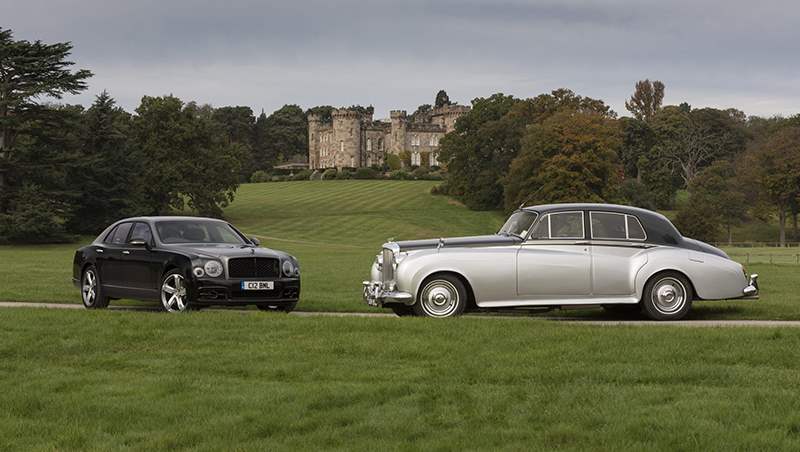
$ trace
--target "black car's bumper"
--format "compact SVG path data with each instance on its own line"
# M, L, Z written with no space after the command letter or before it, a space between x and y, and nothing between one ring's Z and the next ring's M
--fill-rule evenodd
M275 287L271 290L242 290L241 286L242 280L216 279L196 279L195 284L193 301L198 304L217 305L231 305L260 304L265 303L277 305L296 303L300 295L300 278L280 278L276 279L260 278L259 281L273 281Z

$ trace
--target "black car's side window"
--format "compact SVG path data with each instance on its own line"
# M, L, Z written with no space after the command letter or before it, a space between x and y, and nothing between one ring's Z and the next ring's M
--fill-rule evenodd
M133 223L122 223L116 228L111 238L110 243L114 245L123 245L127 243L127 238Z
M149 225L145 223L135 223L133 230L131 234L130 241L142 241L146 243L151 243L152 239L152 233Z

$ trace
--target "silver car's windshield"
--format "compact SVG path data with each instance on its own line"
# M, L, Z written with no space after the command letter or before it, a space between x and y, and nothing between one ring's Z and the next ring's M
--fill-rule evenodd
M537 218L538 214L534 212L524 211L517 211L509 217L498 233L501 235L514 235L522 238L526 237L532 225Z
M223 222L196 220L168 220L156 222L156 229L162 242L166 244L191 243L216 244L227 244L242 245L247 243L242 236L229 225Z

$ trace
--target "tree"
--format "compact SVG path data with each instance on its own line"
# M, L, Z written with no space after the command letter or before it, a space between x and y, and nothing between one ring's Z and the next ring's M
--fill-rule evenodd
M452 104L445 90L440 90L437 94L435 100L435 107L438 108Z
M693 109L687 106L666 106L651 121L657 142L653 150L656 159L660 160L671 171L680 175L688 187L700 169L720 158L731 158L744 150L746 138L744 124L738 121L728 112L711 108Z
M675 223L685 235L706 241L717 241L721 227L725 229L727 238L729 244L733 242L732 227L742 223L748 216L747 203L734 167L728 160L718 160L700 172L689 187L689 201L680 209Z
M775 209L779 220L779 240L782 247L786 243L786 219L787 213L800 194L800 126L791 126L779 130L761 145L753 149L752 161L755 163L749 169L758 181L765 197Z
M473 99L471 111L460 117L456 123L454 132L447 134L440 142L440 160L447 169L447 184L449 193L459 198L471 209L498 209L504 206L503 180L511 163L519 152L521 139L528 125L540 123L562 111L594 113L605 118L613 118L616 114L601 101L577 95L568 89L560 89L529 99L522 100L499 93L487 98Z
M139 176L142 172L141 162L136 153L130 148L128 137L131 121L131 115L115 105L115 100L104 90L95 100L92 106L83 115L84 128L81 139L80 163L74 166L69 178L74 188L79 194L79 202L66 227L71 231L83 234L96 234L111 222L140 213L141 201L139 195L141 188Z
M560 202L605 202L615 200L621 179L621 170L617 155L622 143L618 122L596 112L578 112L563 110L542 122L528 127L522 142L522 149L511 164L508 174L504 179L505 209L510 212L523 202L537 203Z
M661 107L664 95L664 84L657 80L652 82L647 79L641 80L636 83L634 92L630 99L625 102L626 109L632 113L637 120L650 121L655 115Z
M223 132L223 136L226 144L230 146L235 145L239 148L242 155L240 180L247 181L256 168L256 162L253 156L253 150L255 135L255 128L256 120L250 107L242 106L227 106L214 109L212 119L216 122Z
M40 105L37 101L44 96L59 99L65 94L76 94L86 88L86 81L92 74L87 70L70 71L70 67L75 64L67 59L73 47L69 42L50 44L45 44L40 41L31 42L24 40L15 41L11 30L0 28L0 191L7 191L4 175L17 172L13 165L13 154L16 150L17 138L23 125L47 116L47 107ZM6 212L12 198L6 193L0 199L0 213Z
M263 153L260 157L261 162L273 156L275 160L267 162L270 166L281 161L306 161L308 146L308 125L306 115L297 105L285 105L267 117L264 126L264 137L263 148L255 150L256 155Z
M142 172L144 198L149 214L163 214L184 208L184 202L204 216L222 216L222 208L232 201L238 185L241 158L244 153L240 143L228 143L224 133L218 123L213 120L213 109L208 106L198 106L193 103L185 104L174 96L156 97L145 96L136 111L131 132L134 146L145 166Z

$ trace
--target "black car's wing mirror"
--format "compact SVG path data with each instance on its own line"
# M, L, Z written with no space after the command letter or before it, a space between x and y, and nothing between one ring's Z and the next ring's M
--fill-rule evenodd
M250 241L256 246L260 246L260 240L258 238L254 237L250 237Z
M151 249L151 246L149 242L144 240L138 239L133 239L128 242L129 246L139 247L143 247L149 250Z

